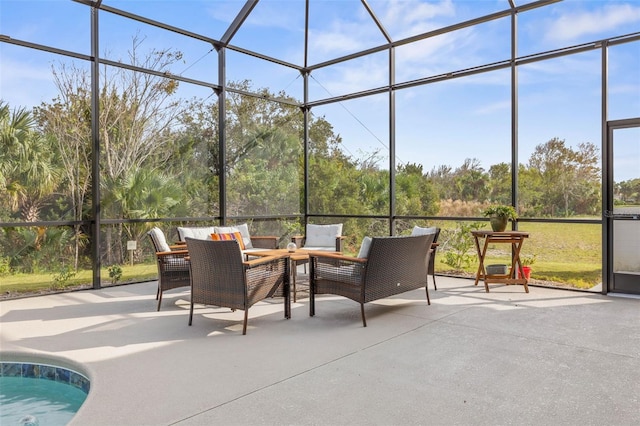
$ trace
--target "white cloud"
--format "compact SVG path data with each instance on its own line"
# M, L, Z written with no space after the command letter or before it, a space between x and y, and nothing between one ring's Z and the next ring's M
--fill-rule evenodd
M374 0L370 2L372 9L386 30L393 35L394 40L429 31L441 26L434 20L438 17L455 15L454 7L451 0L442 0L435 3L418 0L406 0L378 1ZM331 53L332 57L354 52L382 44L386 41L369 14L360 9L357 14L349 15L349 20L344 19L327 22L323 28L311 30L309 38L312 51Z
M340 54L354 52L361 49L362 42L354 32L349 30L349 26L336 25L330 31L309 31L309 41L311 51L326 53L330 53L336 57Z
M379 4L380 15L379 17L385 27L389 29L394 29L412 27L409 33L414 34L432 29L434 25L429 23L432 19L442 16L455 16L455 9L451 0L444 0L434 3L429 3L413 0L409 1L405 0L394 0L385 2ZM378 14L378 10L374 5L374 11ZM417 28L423 28L423 31L416 31Z
M596 10L579 12L580 13L573 12L563 15L550 24L546 32L546 38L550 40L565 42L574 40L584 35L597 34L614 29L622 25L640 22L640 8L630 4L611 4Z

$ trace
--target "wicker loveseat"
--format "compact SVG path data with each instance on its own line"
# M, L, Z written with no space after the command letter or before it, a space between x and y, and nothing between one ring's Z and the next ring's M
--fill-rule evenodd
M360 303L363 326L366 326L364 307L365 303L424 287L428 305L430 301L427 285L428 267L434 235L422 235L418 236L371 237L368 250L362 250L358 258L328 253L314 252L310 254L310 316L315 316L315 295L320 294L333 294L342 296Z

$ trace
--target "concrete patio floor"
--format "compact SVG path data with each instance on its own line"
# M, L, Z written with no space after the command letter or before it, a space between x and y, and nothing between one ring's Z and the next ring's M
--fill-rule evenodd
M315 317L309 317L306 295L293 304L291 320L284 320L282 299L272 299L250 309L248 335L241 335L243 313L215 307L196 307L193 326L188 327L188 291L176 290L166 293L161 312L156 312L155 282L0 302L0 341L2 358L6 360L18 354L38 358L43 355L79 366L92 380L89 397L70 424L85 425L381 425L640 425L640 300L532 286L528 295L521 286L492 285L490 294L470 280L438 277L438 291L430 290L432 305L427 307L423 289L365 305L368 327L362 327L358 304L336 296L318 296Z

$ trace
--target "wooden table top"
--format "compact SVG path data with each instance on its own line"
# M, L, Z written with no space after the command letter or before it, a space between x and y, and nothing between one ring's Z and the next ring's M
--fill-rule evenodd
M488 230L471 230L472 235L480 237L516 237L529 238L529 232L515 231L503 231L499 232Z
M283 249L263 250L247 253L252 256L287 256L294 260L303 260L308 259L310 253L318 252L319 251L297 249L295 252L290 252L285 248ZM341 254L340 252L330 251L321 251L321 253L334 254Z

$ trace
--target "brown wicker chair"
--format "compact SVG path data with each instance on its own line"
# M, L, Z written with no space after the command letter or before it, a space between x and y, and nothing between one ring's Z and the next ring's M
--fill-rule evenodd
M269 256L243 262L241 251L237 241L214 241L185 238L190 257L191 281L191 303L189 319L189 326L192 323L194 304L212 305L234 309L244 310L243 336L246 332L249 308L259 301L274 296L279 287L283 287L285 318L290 318L289 267L289 260L285 257Z
M147 233L151 240L154 247L157 261L158 273L158 288L156 298L158 301L157 309L159 312L161 305L163 292L172 289L189 286L190 280L188 253L184 245L174 246L169 246L166 241L164 233L159 228L155 227Z
M367 258L356 258L333 254L317 252L310 254L310 316L315 316L315 294L336 294L360 303L363 326L366 326L364 304L369 302L423 287L426 291L427 303L430 304L427 282L428 276L428 267L434 235L423 235L419 236L383 237L373 237Z

